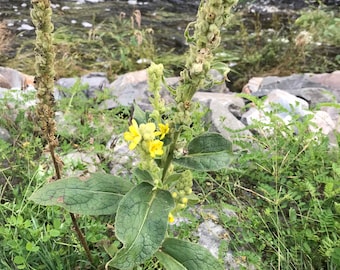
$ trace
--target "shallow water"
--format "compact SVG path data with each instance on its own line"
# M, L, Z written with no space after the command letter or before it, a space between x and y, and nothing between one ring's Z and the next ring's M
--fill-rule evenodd
M189 1L184 5L182 0L180 6L178 1L174 0L166 1L117 1L77 0L75 1L52 1L53 14L53 22L56 28L63 26L68 26L70 31L74 31L87 33L93 27L113 16L117 16L123 12L129 17L137 9L141 11L142 17L142 25L145 27L151 27L155 32L156 43L165 45L168 48L184 46L183 32L186 26L189 22L194 20L199 1ZM30 9L30 0L0 0L0 18L11 31L20 37L25 38L34 36L34 29L29 15Z

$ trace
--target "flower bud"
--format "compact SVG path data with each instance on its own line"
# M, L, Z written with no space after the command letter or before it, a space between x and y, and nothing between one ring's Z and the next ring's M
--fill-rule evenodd
M188 198L185 197L181 199L181 201L183 204L187 204L188 202Z

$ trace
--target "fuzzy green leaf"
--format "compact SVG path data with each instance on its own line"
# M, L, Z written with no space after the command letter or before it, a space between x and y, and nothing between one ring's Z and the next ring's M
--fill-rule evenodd
M117 210L119 202L123 197L133 186L129 181L112 175L101 173L94 173L89 178L83 179L76 177L65 178L45 185L41 188L33 193L29 199L41 205L58 205L73 213L88 215L108 215L115 214Z
M169 211L174 207L174 203L170 193L168 191L156 189L149 183L143 182L127 193L121 201L117 212L115 224L116 232L116 236L123 244L123 248L118 251L116 255L107 265L120 269L131 269L135 266L140 264L151 257L159 248L164 239L167 227Z
M221 135L217 133L205 133L195 138L190 142L188 147L188 151L190 155L194 154L203 153L213 153L217 152L226 151L231 152L232 150L232 146L231 142L227 140Z
M144 170L141 170L141 169L137 167L138 168L133 169L132 173L138 178L139 182L146 182L153 183L153 179L151 175L148 171Z
M159 260L167 269L176 270L180 270L184 269L191 270L196 270L200 269L209 270L220 270L224 269L221 263L205 248L199 245L185 241L173 238L167 238L163 243L161 249L156 255Z
M195 138L189 143L188 150L188 155L174 160L174 162L183 167L200 171L215 171L229 166L232 160L232 153L231 155L232 147L231 142L227 140L221 135L217 133L205 133Z
M165 269L178 270L185 270L187 269L182 263L178 261L170 255L161 251L158 251L155 255L159 261L165 268Z
M215 153L209 153L189 155L186 156L178 159L174 159L173 162L181 166L189 169L193 169L199 171L216 171L225 168L229 167L230 163L232 162L233 158L231 154L226 152L219 152Z

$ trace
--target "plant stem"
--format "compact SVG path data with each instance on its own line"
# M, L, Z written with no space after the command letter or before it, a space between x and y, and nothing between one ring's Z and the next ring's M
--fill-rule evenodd
M80 229L76 218L74 214L72 213L70 213L70 214L74 228L77 234L78 238L86 253L88 259L91 264L93 265L93 259L89 248L86 240L84 236L84 235Z
M173 157L174 153L178 138L181 132L182 128L180 127L178 131L175 131L172 142L169 149L168 155L165 162L162 174L162 177L161 182L163 183L168 170L170 166L173 159Z
M52 159L55 170L56 176L56 180L61 179L61 175L60 162L59 164L58 159L55 154L55 147L50 144L49 145L49 149L50 155Z

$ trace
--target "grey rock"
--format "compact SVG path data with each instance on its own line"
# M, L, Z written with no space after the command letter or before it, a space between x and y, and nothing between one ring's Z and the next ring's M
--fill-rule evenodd
M338 70L331 73L313 74L308 74L304 75L307 76L309 81L321 85L327 89L328 89L331 91L339 92L340 90L340 70ZM335 95L338 96L338 93Z
M206 209L199 207L195 212L199 212L201 217L209 217L199 225L196 234L199 239L199 244L206 248L210 251L213 256L218 257L221 253L220 246L222 241L226 241L229 242L231 238L230 234L226 228L219 224L219 213L214 209ZM253 265L249 265L245 262L241 262L234 257L233 253L228 249L225 254L222 254L226 270L233 269L237 270L240 269L255 269ZM229 209L222 209L225 215L230 218L237 218L237 214L233 210Z
M147 92L147 70L141 70L139 71L132 72L122 75L118 76L118 77L114 82L110 84L109 89L111 90L111 94L115 99L116 102L124 106L128 106L132 104L135 100L137 104L147 104L148 102L147 95L146 90Z
M99 108L100 110L104 110L116 108L120 106L122 104L119 104L117 100L115 99L117 98L109 98L111 99L107 99L100 103Z
M97 91L101 91L105 88L109 88L109 82L107 78L106 77L105 73L99 72L95 72L88 74L81 77L80 80L81 84L86 86L84 90L83 91L87 98L92 98L96 97L96 93ZM79 79L75 78L61 78L56 82L56 86L60 86L59 87L62 92L62 88L64 88L68 89L73 87L77 81ZM58 96L60 95L62 94L58 94Z
M225 229L220 225L215 223L211 220L207 220L205 221L199 225L197 234L199 238L199 243L210 251L212 255L218 258L221 239L225 238L228 234L226 229Z
M311 125L309 127L311 131L315 132L320 130L323 134L327 135L334 131L334 130L336 126L330 115L327 112L323 111L317 111L313 113L313 117L311 120L311 122L315 124L315 126Z
M19 89L23 89L26 87L25 82L25 75L18 71L10 68L4 67L0 67L0 87L9 89L14 88Z
M240 138L251 135L250 131L244 130L246 127L235 115L234 111L236 110L238 115L240 114L240 111L235 108L243 108L245 104L243 99L237 96L233 93L228 94L216 93L210 93L198 92L194 95L193 99L208 107L210 110L207 121L212 123L211 131L217 131L227 139L232 141L236 138Z
M11 136L8 130L2 127L0 127L0 140L2 140L9 143L11 142Z
M23 91L22 90L17 88L9 89L0 88L0 99L2 99L2 104L5 104L6 108L6 114L9 119L15 120L20 110L26 111L26 117L27 115L27 110L31 107L36 105L36 97L35 95L36 91L34 88L30 87Z
M64 173L69 176L71 175L74 176L78 176L82 175L86 172L91 173L97 172L99 167L100 161L99 157L94 153L88 152L81 152L75 151L64 155L61 159L63 160L64 164ZM80 164L86 168L87 169L82 170L77 168L79 164Z
M110 92L113 98L106 100L100 105L102 109L111 109L120 105L127 106L133 105L134 101L143 109L147 110L151 110L149 98L152 94L148 91L147 76L147 71L145 68L144 70L136 71L121 75L110 85L111 92ZM224 78L219 72L215 70L211 70L210 73L211 79L214 81L220 81L221 83L214 86L208 89L202 89L199 91L205 91L210 92L221 93L228 92L228 88L224 82ZM161 91L161 95L164 100L166 104L172 103L173 99L168 91L163 87ZM173 77L169 78L166 78L166 83L168 86L175 87L178 85L180 78L178 77Z
M0 85L1 89L10 89L11 87L10 83L9 82L4 76L0 74Z
M110 172L112 175L131 176L131 169L137 166L139 161L137 157L135 152L130 150L127 142L123 139L123 135L113 135L106 145L106 147L109 151L109 156L108 158L112 160L110 163ZM112 145L114 145L111 151ZM129 164L129 167L126 165Z
M64 88L68 88L66 89L73 87L77 80L77 78L61 78L57 80L56 85L59 86L63 87Z
M90 98L92 98L96 97L96 91L101 91L106 88L108 88L110 84L107 78L105 73L98 72L95 72L88 74L81 77L81 81L86 84L88 84L89 88L85 91L86 96Z
M268 95L266 99L263 104L263 110L253 107L243 114L241 120L245 125L252 125L255 121L270 124L270 118L265 113L270 112L277 110L276 105L280 106L287 110L287 113L281 112L277 114L280 118L282 118L284 122L288 124L291 119L291 113L295 113L304 116L307 112L309 106L307 102L304 100L281 90L272 90Z
M205 89L201 89L198 91L208 92L221 93L225 93L229 92L229 90L226 85L224 76L218 71L214 69L213 69L209 71L209 75L211 78L213 82L217 82L211 88Z
M333 133L336 127L336 125L332 118L330 114L325 111L317 111L313 112L308 109L308 103L304 100L299 98L284 91L280 90L273 90L268 94L267 98L263 103L263 108L260 109L255 107L250 108L249 110L242 115L241 121L247 125L251 125L257 122L260 122L266 124L271 124L271 118L267 114L268 112L272 112L282 119L286 125L290 124L292 120L292 115L297 114L302 119L307 115L312 115L311 122L309 130L313 132L321 131L324 135L328 135L330 137L332 144L336 145L333 138L334 134ZM257 131L266 136L272 134L273 128L269 127L265 127ZM288 111L286 112L280 111L276 113L276 104L282 107Z
M243 91L259 97L268 95L272 90L277 89L283 90L291 94L302 98L309 102L312 107L319 103L324 102L340 101L340 71L334 71L333 73L315 74L294 74L289 76L283 77L271 76L262 78L260 77L255 77L249 80L248 84L244 87Z
M151 94L148 90L147 77L147 71L145 68L144 70L136 71L121 75L113 82L111 84L109 88L111 90L110 92L113 98L107 100L100 104L101 108L105 108L110 109L115 107L118 105L128 106L132 105L135 101L142 109L147 110L151 110L149 99ZM173 101L168 91L163 88L161 91L161 95L165 102L169 103ZM171 83L176 83L176 80L172 79L168 81Z

